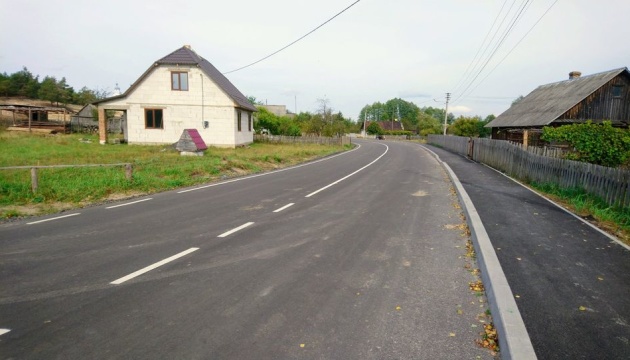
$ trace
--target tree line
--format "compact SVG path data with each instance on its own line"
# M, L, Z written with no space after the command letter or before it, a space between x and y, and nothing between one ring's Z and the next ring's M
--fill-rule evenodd
M378 102L364 106L361 110L357 121L344 117L341 112L337 112L331 107L328 99L318 99L316 112L302 112L285 116L278 116L261 107L263 103L258 101L254 96L248 96L249 101L259 109L254 124L254 128L257 133L266 133L274 135L297 136L304 134L312 134L320 136L338 136L350 133L359 133L364 130L365 120L369 124L365 130L368 134L403 135L416 135L442 134L445 114L445 109L430 107L419 107L415 104L398 98L391 99L384 103ZM467 117L461 116L457 118L450 112L447 117L448 126L447 133L459 136L486 137L490 135L490 129L483 127L494 118L494 114L482 119L478 116ZM401 122L404 131L385 131L378 123L383 121L394 121Z
M370 105L365 105L360 112L359 120L362 129L363 122L367 120L370 125L368 125L367 132L371 134L387 134L388 132L381 129L373 122L390 121L399 121L406 132L425 136L431 134L439 134L443 133L443 126L445 115L445 109L432 107L419 107L415 104L399 98L389 99L386 103L376 102ZM456 118L451 112L446 116L448 127L446 133L459 136L485 137L490 135L490 129L483 127L496 117L492 114L482 119L479 115L470 117L460 116Z
M328 99L318 99L318 104L317 108L313 113L309 112L301 112L298 114L289 114L285 116L277 116L260 105L265 105L252 96L247 97L251 103L257 106L259 112L255 115L254 128L257 133L265 133L273 135L298 136L305 134L330 137L337 136L342 136L348 133L358 132L360 126L350 119L345 117L341 112L337 112L331 107Z
M10 97L14 97L18 96L49 101L53 104L70 104L85 105L108 96L107 91L99 89L89 89L85 86L78 91L67 84L65 77L58 79L53 76L46 76L40 82L39 75L34 76L25 66L23 69L12 74L0 73L0 96Z

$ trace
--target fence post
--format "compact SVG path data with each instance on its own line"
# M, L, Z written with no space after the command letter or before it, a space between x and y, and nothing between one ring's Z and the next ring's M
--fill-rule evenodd
M131 181L133 177L133 171L131 163L127 163L125 166L125 171L127 180Z
M37 169L38 168L35 167L31 168L31 174L32 192L35 193L36 193L38 189L38 182Z

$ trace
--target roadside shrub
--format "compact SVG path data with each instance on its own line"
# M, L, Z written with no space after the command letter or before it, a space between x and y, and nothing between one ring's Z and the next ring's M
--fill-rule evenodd
M601 124L595 124L590 121L580 124L574 124L557 127L544 127L541 139L547 141L567 142L573 150L566 155L567 159L591 163L609 167L616 167L626 162L630 157L630 133L626 130L613 127L610 121L606 121Z

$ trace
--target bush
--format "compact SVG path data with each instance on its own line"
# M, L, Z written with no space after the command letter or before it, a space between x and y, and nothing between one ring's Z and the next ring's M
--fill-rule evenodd
M385 131L384 134L387 135L398 135L409 136L413 134L411 131L399 130L395 131Z
M381 135L383 134L383 130L378 123L374 122L371 122L367 128L367 133L371 135Z
M606 121L601 124L595 124L590 121L585 123L568 125L557 127L544 127L541 139L547 141L551 141L566 142L572 147L572 151L566 155L567 159L591 163L609 167L616 167L626 162L630 157L630 135L628 131L623 129L614 128L610 122Z

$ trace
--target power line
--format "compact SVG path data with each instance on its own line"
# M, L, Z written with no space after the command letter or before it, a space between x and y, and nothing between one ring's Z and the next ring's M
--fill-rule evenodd
M331 21L352 7L356 4L362 0L356 0L356 1L341 11L336 14L332 17L309 32L292 42L278 50L254 62L239 68L223 73L224 75L238 71L249 67L263 61L280 52L291 46L311 34Z
M497 20L501 14L508 0L505 0L500 10L497 14L494 20L492 25L488 31L485 37L475 55L464 72L462 76L453 89L455 91L456 91L469 75L468 71L471 70L471 73L477 65L475 62L481 50L484 46L488 37L495 25ZM495 33L490 41L491 42L494 37L498 31L498 30L507 16L507 12L504 19L497 29ZM476 66L471 69L470 68L474 62ZM512 5L515 3L513 1ZM509 14L509 9L508 12Z
M458 97L452 102L455 103L461 98L472 85L483 71L489 62L494 56L509 34L518 21L521 17L530 1L531 0L525 0L519 11L514 15L508 28L503 33L501 38L494 48L492 52L485 62L481 68L474 77L468 84Z
M481 65L487 57L488 50L492 48L498 41L497 36L499 36L500 32L505 30L503 27L503 25L506 21L511 13L512 13L512 9L516 3L517 0L513 0L510 6L507 10L500 23L495 30L495 31L490 40L486 45L481 54L474 65L471 70L466 76L460 86L452 92L459 93L459 89L463 86L470 81ZM497 40L495 43L495 38ZM509 26L508 24L506 28Z
M468 93L471 93L475 91L479 85L485 81L512 52L525 38L551 9L559 0L555 0L540 17L528 31L524 35L509 51L488 73L481 81L477 83L473 89Z

